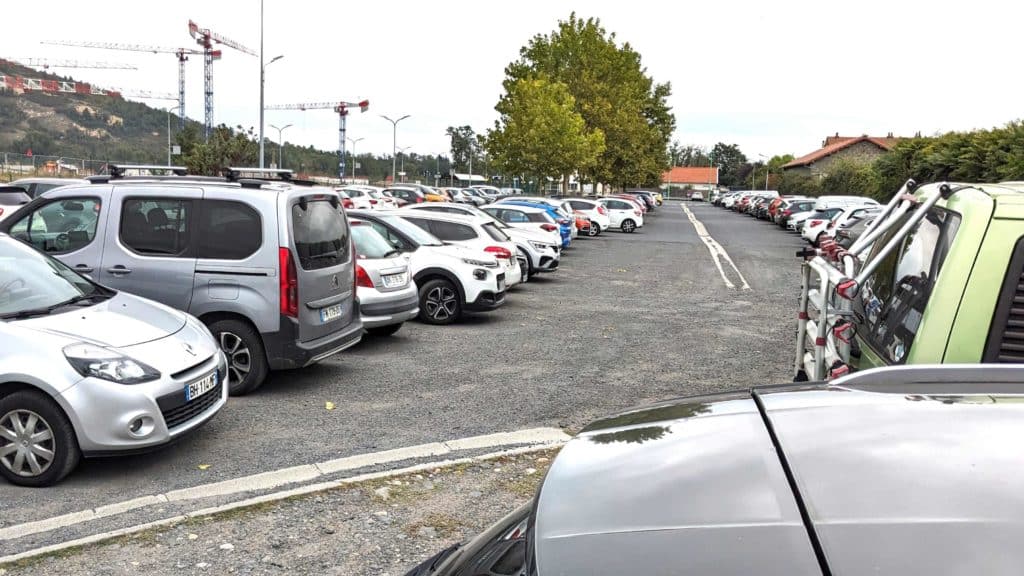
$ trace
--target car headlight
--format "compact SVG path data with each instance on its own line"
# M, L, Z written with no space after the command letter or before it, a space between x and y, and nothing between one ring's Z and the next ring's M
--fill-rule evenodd
M113 351L89 344L81 343L67 346L62 350L68 361L75 370L83 376L89 376L123 384L136 384L155 380L160 377L159 371L143 363Z
M491 268L497 267L497 263L473 259L471 258L462 258L462 261L467 264L474 266L477 266Z
M533 241L529 241L529 243L534 249L542 251L550 249L554 249L553 245L546 243L539 242Z

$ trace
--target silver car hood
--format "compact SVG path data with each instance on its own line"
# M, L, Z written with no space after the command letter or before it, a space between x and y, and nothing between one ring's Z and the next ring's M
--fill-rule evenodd
M65 338L73 342L84 342L111 348L122 348L157 340L180 331L186 324L187 315L160 304L119 291L113 298L92 306L70 309L63 313L17 321L19 327Z

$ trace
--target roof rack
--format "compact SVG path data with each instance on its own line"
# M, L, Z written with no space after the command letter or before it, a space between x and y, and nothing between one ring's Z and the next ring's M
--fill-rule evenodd
M915 180L908 180L849 249L844 249L831 238L823 238L817 249L806 248L796 254L803 259L797 336L793 369L795 381L820 380L836 378L851 372L850 362L851 344L856 331L853 303L866 280L927 214L940 199L948 199L968 186L952 186L947 183L929 186L932 190L918 198L914 194L919 187ZM876 251L871 250L877 240L894 229L898 224L900 228Z
M223 176L229 181L238 181L244 178L264 180L278 180L290 182L293 181L293 171L285 169L272 169L260 168L238 167L227 167L222 170Z
M188 171L187 167L179 166L155 165L114 164L108 164L107 169L108 175L112 178L121 178L127 175L128 171L147 172L150 176L154 172L166 173L169 172L176 176L184 176L188 175Z

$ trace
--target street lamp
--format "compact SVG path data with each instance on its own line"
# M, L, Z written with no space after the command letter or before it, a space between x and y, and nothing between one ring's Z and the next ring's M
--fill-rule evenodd
M404 165L405 151L411 149L411 146L400 148L397 151L403 154L401 164L401 172L403 175L403 183L404 181L404 172L405 174Z
M765 181L765 191L769 190L768 189L769 172L770 172L769 168L768 161L767 162L768 157L762 154L759 154L759 157L766 160L765 161L766 174Z
M259 157L259 167L263 169L265 165L264 152L264 112L265 114L264 101L265 69L271 64L283 58L283 55L279 55L271 59L269 62L263 63L263 1L261 0L260 7L260 58L261 64L260 87L260 112Z
M170 116L172 111L180 111L181 107L180 105L172 108L168 108L167 113L167 165L170 166L172 165L171 160L171 133Z
M293 126L293 124L288 124L282 127L271 124L270 127L277 130L279 135L279 168L284 169L283 158L283 139L282 132L286 129Z
M352 175L354 180L357 174L357 168L358 166L356 158L356 144L365 138L361 137L356 139L346 138L352 145Z
M397 124L403 120L412 116L407 114L395 120L394 120L387 116L379 115L393 124L393 155L392 178L392 184L396 184L396 163L397 147L396 142L397 128Z

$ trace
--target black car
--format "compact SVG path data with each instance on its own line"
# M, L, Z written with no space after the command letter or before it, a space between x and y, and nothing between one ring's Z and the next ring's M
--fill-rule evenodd
M1017 445L1024 432L1024 365L948 365L944 366L906 366L861 372L832 382L781 386L669 401L593 422L559 452L532 504L520 508L465 545L450 547L409 572L409 576L531 575L721 575L924 574L930 575L1021 574L1024 550L1016 545L1024 534L1024 496L1015 479L1024 476L1024 460Z
M384 192L388 193L393 197L407 204L416 204L425 202L425 197L423 193L416 189L404 187L392 187L384 190Z

